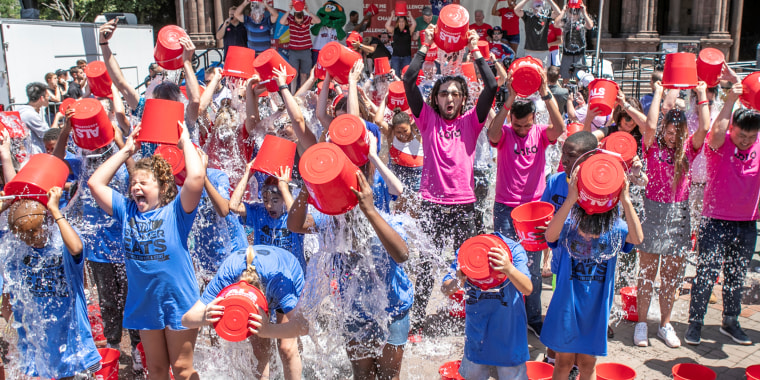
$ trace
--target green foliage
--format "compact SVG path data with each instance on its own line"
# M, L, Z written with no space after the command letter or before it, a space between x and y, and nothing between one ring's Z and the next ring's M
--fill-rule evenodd
M21 8L18 0L0 0L0 18L20 18L20 10Z
M92 22L97 15L108 12L122 12L133 13L137 16L139 24L150 24L157 27L176 22L175 0L42 0L38 0L38 7L40 11L40 18L46 20L56 20ZM19 0L0 0L0 18L19 18L20 8Z

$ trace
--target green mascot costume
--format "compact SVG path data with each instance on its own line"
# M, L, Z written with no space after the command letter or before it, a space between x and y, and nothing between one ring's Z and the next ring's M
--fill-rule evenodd
M345 39L346 35L345 31L343 29L347 19L343 7L335 1L329 0L318 10L317 15L321 21L321 22L312 26L311 33L316 36L319 34L322 27L334 28L337 33L337 38L339 41Z

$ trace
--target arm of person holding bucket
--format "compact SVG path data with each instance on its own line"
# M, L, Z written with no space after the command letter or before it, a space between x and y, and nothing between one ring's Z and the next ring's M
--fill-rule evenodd
M707 134L710 128L710 121L711 117L710 112L710 104L707 95L707 84L703 81L699 81L696 88L697 98L697 109L699 121L699 125L698 128L692 136L692 147L696 153L702 148Z
M74 108L69 107L66 112L67 117L63 127L62 127L54 148L52 154L56 157L62 160L64 159L66 153L66 149L68 141L72 128L71 119L75 114Z
M349 78L347 106L347 113L354 115L361 118L361 115L359 111L358 84L358 82L361 76L364 66L363 60L359 59L354 64L351 69L349 73Z
M374 206L372 187L369 183L364 175L358 170L356 174L359 183L360 189L351 189L357 197L359 201L359 207L370 223L382 244L390 256L396 263L400 264L404 262L408 259L408 246L401 236L387 223Z
M307 148L317 143L317 139L305 123L305 119L300 109L287 84L287 73L285 67L281 65L279 68L273 69L274 78L281 89L280 94L291 122L292 127L298 139L298 145L299 153L303 154Z
M229 213L230 210L229 205L229 201L222 196L218 191L215 186L211 183L207 174L204 178L204 188L206 191L217 214L221 217L226 217ZM197 150L201 158L202 163L204 168L208 168L208 155L202 150Z
M548 223L545 233L545 238L547 242L552 243L558 241L564 224L572 209L578 199L578 194L577 179L580 167L578 166L573 171L571 175L571 179L568 185L568 193L564 202L552 219Z
M13 156L11 152L11 139L9 133L4 127L0 133L0 163L2 166L2 173L4 181L6 184L12 180L15 176L16 172L13 165ZM10 202L7 203L10 205Z
M243 1L236 9L233 16L234 18L238 19L239 22L244 22L245 20L244 12L248 7L250 3L250 1Z
M247 187L250 176L255 159L246 165L246 169L241 179L238 183L230 196L230 199L228 203L228 210L233 212L243 218L243 221L246 218L247 214L246 208L242 201L243 196Z
M508 97L499 111L492 119L488 127L487 134L488 134L489 142L493 145L498 144L502 137L504 124L510 112L512 104L513 104L516 98L516 94L512 86L512 77L508 75L506 80L508 89Z
M384 26L386 31L392 35L393 35L395 27L395 21L397 17L398 16L391 16L390 18L389 16Z
M408 104L412 113L415 117L419 117L425 102L419 88L416 84L419 72L421 69L429 46L433 41L433 35L435 31L435 25L430 24L424 31L425 40L420 46L417 53L413 57L405 74L403 74L403 82Z
M119 150L124 148L125 144L122 129L115 125L113 126L114 132L114 142ZM125 165L130 176L132 175L135 165L134 157L130 157L126 160Z
M260 81L258 75L254 74L252 78L248 79L245 84L246 98L246 113L245 128L249 135L253 136L255 133L256 125L261 121L258 102L259 98L256 94L256 90L255 89Z
M559 137L565 132L566 128L563 117L559 110L556 100L549 90L545 71L541 69L540 74L542 80L542 84L539 90L542 97L551 96L550 99L545 102L550 118L551 125L547 128L546 133L548 140L555 143Z
M709 133L710 137L708 144L711 149L716 150L720 148L725 143L726 131L731 121L731 117L733 113L734 104L739 99L743 92L743 88L741 83L737 83L732 86L732 90L728 93L723 107L713 123Z
M87 183L90 189L92 195L98 205L109 215L113 215L112 198L112 190L108 185L120 166L128 160L139 148L139 143L134 141L141 128L139 125L135 127L122 148L97 168L90 178Z
M189 136L189 132L187 127L184 122L178 122L182 129L180 138L177 147L183 150L186 168L186 178L180 190L179 195L183 210L189 214L197 207L201 199L204 183L204 179L206 175L205 168L197 151Z
M287 220L287 228L292 232L305 234L316 233L318 229L317 228L313 218L308 213L308 204L309 194L305 184L289 210Z
M630 116L634 123L640 127L640 128L644 128L648 122L648 115L646 115L637 108L628 103L624 94L623 91L618 91L616 100L616 104L620 106L625 110L627 115ZM615 122L611 117L609 122Z
M199 110L199 114L206 114L207 110L213 99L214 91L210 90L211 91L204 91L200 97ZM208 89L213 89L217 88L222 79L222 69L217 67L213 69L213 74L207 86Z
M379 173L386 183L390 195L399 196L403 193L404 188L403 184L393 172L388 167L378 155L377 152L377 139L371 132L368 136L370 140L369 158Z
M179 42L183 48L183 67L185 76L186 90L188 103L185 112L186 119L193 123L197 120L199 114L200 96L200 85L195 75L192 63L195 51L195 46L189 37L180 37Z
M70 254L76 258L83 252L83 245L79 236L62 214L58 206L63 192L62 188L57 186L52 188L47 192L48 198L47 207L55 223L59 228L63 242Z
M631 200L629 189L630 189L630 184L627 178L624 182L623 189L620 196L620 203L623 207L625 218L628 228L628 234L626 238L626 242L636 245L643 243L643 230L636 210Z
M325 77L322 83L322 88L318 96L317 106L316 113L317 118L323 127L323 130L327 130L333 118L329 115L327 111L328 107L328 100L330 91L329 86L332 80L329 72L325 72ZM337 90L338 86L335 86Z
M111 51L108 42L113 35L117 27L117 19L114 19L100 26L99 31L99 43L108 74L114 84L123 95L131 109L136 109L139 102L139 96L136 90L127 82L115 57Z
M661 81L657 81L653 84L654 88L654 92L651 105L649 111L645 125L640 125L640 130L642 134L642 146L648 149L653 143L656 137L657 126L659 122L660 112L660 106L664 90Z
M533 293L533 286L530 277L520 272L513 264L507 251L499 247L491 247L489 254L489 262L492 268L505 274L516 288L517 290L526 295Z
M314 74L315 66L313 66L310 71L309 75L306 81L302 83L300 88L296 92L293 96L297 98L302 98L313 88L316 79Z
M111 88L113 97L112 101L114 114L117 122L117 127L121 132L120 139L120 143L119 148L123 147L123 136L128 134L130 129L130 123L129 119L126 114L126 110L124 106L123 100L119 93L119 92L115 85L112 84Z
M483 88L477 100L475 107L478 120L479 123L485 123L496 95L498 88L498 84L493 72L478 47L479 36L476 31L471 29L467 31L468 45L472 57L479 70L483 84Z
M516 4L514 8L514 12L515 14L518 18L522 18L524 14L523 8L530 0L522 0Z

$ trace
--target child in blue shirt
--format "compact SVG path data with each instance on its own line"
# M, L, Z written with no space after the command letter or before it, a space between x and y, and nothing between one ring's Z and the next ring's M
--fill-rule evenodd
M183 326L190 328L195 328L218 321L223 315L223 307L216 304L223 299L216 297L224 288L239 281L245 281L260 289L265 295L270 313L275 312L278 323L285 323L294 318L295 308L304 286L304 274L299 263L293 255L278 247L263 245L256 245L244 250L231 253L224 261L215 276L205 289L200 299L183 317ZM298 349L297 338L278 339L278 349L282 360L286 379L300 378L302 366ZM270 340L253 334L249 339L254 349L254 353L257 359L257 373L263 378L269 378ZM256 333L256 325L251 318L249 331Z
M596 356L607 356L607 325L614 296L614 276L617 253L629 252L635 244L641 243L643 235L640 223L630 199L627 179L619 198L626 216L627 223L618 217L619 209L616 202L606 212L589 215L577 202L579 193L577 185L579 168L575 168L569 185L567 198L548 225L545 235L549 245L555 252L552 259L552 271L557 275L556 288L547 312L540 340L549 348L556 352L554 378L567 378L575 362L579 368L581 378L595 378Z
M465 339L464 355L459 371L460 375L467 379L489 379L490 372L495 371L497 379L507 379L528 380L525 362L530 360L527 337L527 318L522 294L530 294L533 290L527 263L527 255L523 247L517 242L496 233L497 236L506 242L512 255L511 263L506 250L494 247L489 254L490 263L493 268L507 275L507 280L497 287L485 291L467 280L459 268L456 258L451 266L451 271L443 278L442 292L449 296L464 286L466 300Z
M155 374L166 373L171 369L176 379L186 379L198 376L192 365L193 346L198 330L184 328L181 323L182 316L198 299L199 291L187 242L204 186L205 168L189 136L187 127L181 121L182 133L177 146L183 151L186 168L186 180L178 193L171 167L164 159L156 156L143 158L136 163L131 177L130 198L126 198L108 186L117 169L140 148L134 140L141 128L135 128L123 147L96 170L88 182L92 194L99 206L122 223L128 290L123 323L124 327L139 330L146 356L153 358L148 364L148 371Z
M31 200L20 200L12 205L8 215L9 227L16 239L10 239L5 249L5 274L9 281L5 284L8 291L15 321L19 324L17 328L19 356L23 373L35 377L69 379L87 371L94 372L100 369L100 357L93 341L87 312L83 281L84 258L82 241L58 208L62 190L59 186L48 191L48 214L42 204ZM48 216L54 222L50 226Z

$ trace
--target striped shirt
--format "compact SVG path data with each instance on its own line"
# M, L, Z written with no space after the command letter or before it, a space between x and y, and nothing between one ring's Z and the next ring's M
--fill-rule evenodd
M290 37L289 50L307 50L312 48L312 43L310 35L311 20L313 19L305 14L301 24L297 23L293 14L288 14L288 23L290 30Z
M245 15L244 24L247 30L248 44L248 48L252 49L259 53L263 52L271 47L271 31L273 27L271 20L271 16L269 12L265 11L261 23L255 23L251 17Z

